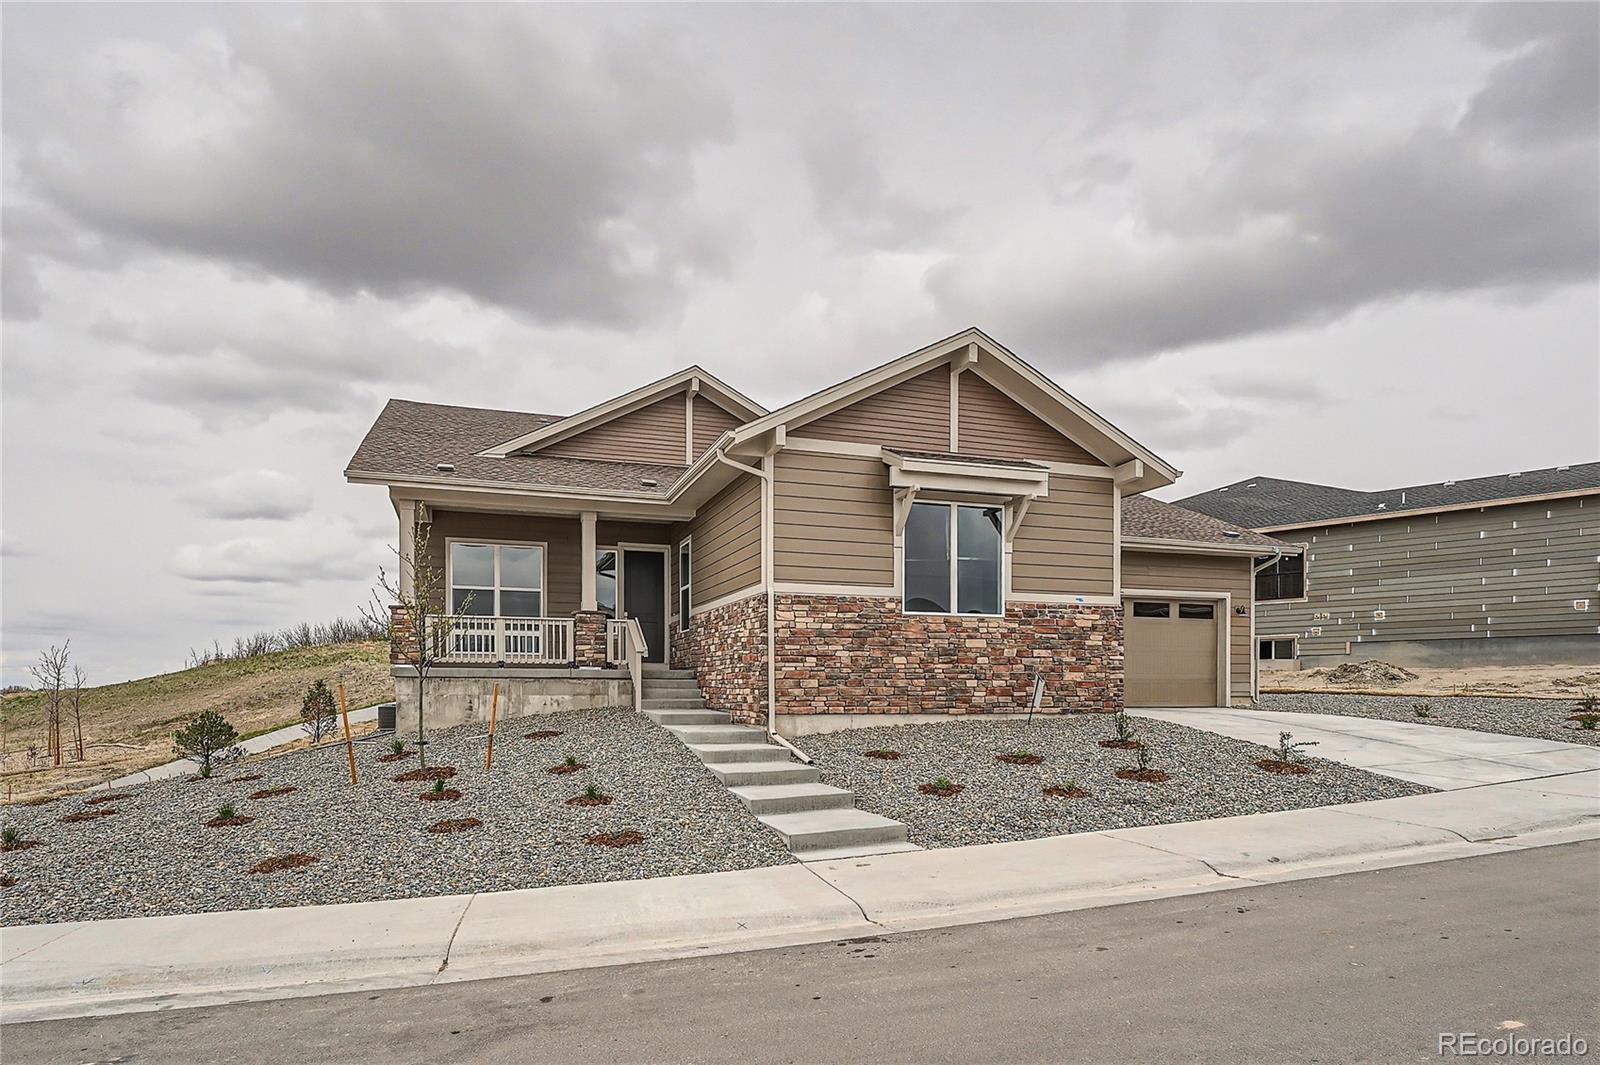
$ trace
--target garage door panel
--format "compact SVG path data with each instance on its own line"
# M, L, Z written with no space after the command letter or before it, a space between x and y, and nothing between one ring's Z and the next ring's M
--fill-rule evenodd
M1125 664L1126 704L1133 706L1215 706L1218 698L1218 621L1214 603L1203 604L1179 600L1136 599L1125 602Z

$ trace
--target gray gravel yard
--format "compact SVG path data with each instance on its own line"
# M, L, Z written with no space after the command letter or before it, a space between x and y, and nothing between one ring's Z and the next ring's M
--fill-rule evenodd
M1470 696L1383 696L1331 693L1265 694L1258 699L1260 710L1318 713L1410 722L1600 746L1600 730L1582 730L1567 718L1577 710L1575 699L1537 699ZM1416 706L1425 705L1430 709L1427 717L1417 715Z
M1314 772L1296 776L1275 775L1252 764L1273 755L1268 748L1166 722L1139 719L1136 734L1150 746L1150 766L1172 775L1166 783L1142 783L1115 778L1115 770L1136 766L1135 751L1099 748L1098 741L1114 737L1110 715L1072 715L1020 720L960 720L947 723L858 729L803 737L797 742L815 761L826 783L855 790L858 807L907 823L910 841L926 847L949 847L1266 812L1426 793L1433 790L1310 757ZM917 788L942 776L965 788L948 799L922 794ZM1072 780L1092 794L1080 799L1045 797L1040 789ZM1004 764L995 757L1022 750L1044 758L1037 766ZM865 757L866 750L897 750L902 757L891 761Z
M457 768L448 785L463 792L459 801L420 801L428 783L397 783L391 778L417 766L417 758L381 764L388 742L357 744L359 786L351 788L343 744L222 768L210 781L184 778L121 789L115 802L90 805L86 794L35 807L9 806L0 812L0 822L45 845L3 854L4 873L18 883L0 889L0 922L7 925L448 894L731 870L791 862L778 837L763 826L672 735L625 708L507 719L497 728L493 773L483 771L486 729L476 725L440 732L429 742L429 765ZM319 862L297 869L252 875L248 868L267 857L299 852L318 856ZM585 843L587 835L628 830L644 833L640 845L613 847ZM256 821L241 827L205 827L227 800ZM565 803L591 783L615 800L611 805L578 808ZM473 818L484 823L463 833L431 834L425 829L439 820ZM115 808L114 816L80 823L61 823L64 814ZM591 768L559 776L546 771L570 754ZM275 798L249 799L252 792L281 787L300 789ZM563 730L560 738L529 740L524 734L539 729ZM260 773L263 779L229 783L229 778Z

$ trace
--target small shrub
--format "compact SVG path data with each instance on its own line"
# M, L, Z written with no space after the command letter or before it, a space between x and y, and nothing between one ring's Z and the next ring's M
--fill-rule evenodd
M445 779L441 777L434 779L429 790L421 794L420 798L424 801L457 801L463 794L458 790L447 787Z
M314 747L325 737L333 733L337 707L334 695L323 679L317 679L310 687L303 698L301 714L303 728Z
M1135 732L1132 720L1125 709L1118 709L1113 718L1113 726L1116 739L1123 742L1133 741L1135 737Z
M217 818L224 820L230 819L236 816L236 810L232 803L225 803L218 809Z
M574 755L568 755L562 763L556 766L549 768L548 772L552 774L569 774L589 767L585 764L579 762Z
M184 727L173 734L174 752L183 758L197 763L201 777L209 778L215 763L236 759L244 753L242 747L238 746L238 734L232 725L215 709L207 709L194 716Z
M1432 717L1432 709L1431 704L1425 703L1419 703L1414 705L1413 710L1416 717L1424 719Z
M1063 783L1048 786L1042 789L1042 793L1049 797L1072 798L1085 798L1090 797L1091 793L1081 787L1075 779L1070 778Z
M566 800L568 805L581 806L597 806L608 805L612 803L612 798L603 794L595 784L591 783L586 785L582 794Z
M1010 753L997 756L997 760L1007 764L1016 765L1037 765L1042 763L1042 757L1025 750L1019 750Z
M404 755L406 752L406 746L404 741L399 739L395 739L391 741L391 753L398 755Z
M444 778L438 778L433 781L431 790L435 793L441 793L447 790Z
M1600 723L1600 713L1581 713L1574 716L1581 729L1593 731Z
M217 815L206 823L207 827L217 828L246 825L254 821L253 817L239 815L233 803L229 802L223 804L218 810Z
M1576 701L1576 712L1582 714L1600 714L1600 695L1587 691Z
M953 782L946 776L941 776L919 787L919 791L924 794L933 795L941 797L952 797L964 790L964 786Z
M1318 741L1308 741L1292 742L1292 733L1284 732L1280 733L1277 751L1280 761L1292 764L1303 761L1300 752L1305 748L1318 745Z
M9 850L15 849L22 840L21 832L15 826L7 826L0 830L0 849Z

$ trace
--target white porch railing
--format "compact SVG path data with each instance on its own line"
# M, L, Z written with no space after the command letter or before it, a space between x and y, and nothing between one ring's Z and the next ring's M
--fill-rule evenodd
M574 623L572 619L522 617L468 616L458 619L453 627L447 627L439 617L429 617L430 636L440 661L455 663L498 663L528 665L568 665L574 661Z
M647 644L637 618L623 618L608 620L606 635L606 655L608 664L624 666L629 673L633 694L634 710L642 710L642 661L647 651Z

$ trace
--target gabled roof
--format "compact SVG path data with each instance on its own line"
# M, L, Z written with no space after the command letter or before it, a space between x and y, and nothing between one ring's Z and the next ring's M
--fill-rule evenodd
M1141 495L1125 496L1121 503L1121 530L1124 546L1137 547L1132 541L1182 542L1245 549L1258 546L1265 554L1277 549L1285 549L1299 554L1300 548L1255 531L1176 505L1163 502Z
M1252 478L1177 501L1184 507L1256 529L1284 529L1339 520L1373 520L1401 513L1460 509L1530 498L1582 494L1600 490L1600 461L1554 468L1373 491L1364 491L1269 477Z
M755 418L765 414L767 410L696 364L578 413L494 444L481 452L484 457L501 458L520 452L532 451L556 441L569 438L610 420L632 412L691 386L696 387L733 414L745 418Z
M1110 466L1132 461L1142 462L1145 468L1131 488L1143 490L1173 483L1182 473L1059 386L1055 382L978 329L973 327L786 405L733 431L735 444L797 422L810 421L915 376L943 362L962 357L968 350L977 350L1012 375L1013 380L1040 401L1023 405ZM1014 389L1004 388L1015 399ZM985 374L998 388L1001 384Z
M514 455L503 459L482 457L481 450L516 435L525 434L564 420L561 416L426 403L390 399L358 447L345 472L351 480L378 480L396 478L447 485L492 482L513 486L578 489L646 496L665 496L688 467L564 458L536 454ZM440 463L454 465L453 471L439 471ZM653 487L642 484L650 479L658 483Z

